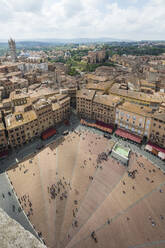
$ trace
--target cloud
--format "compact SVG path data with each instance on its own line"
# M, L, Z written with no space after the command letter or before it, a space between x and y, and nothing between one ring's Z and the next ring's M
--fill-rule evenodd
M81 1L82 0L71 0L73 1L64 0L63 2L62 0L63 9L64 7L65 16L68 18L75 16L73 15L78 15L80 11L81 12L83 9L83 5Z
M0 17L0 23L4 24L3 23L8 21L12 18L13 14L12 11L5 0L1 0L0 9L1 12Z
M127 4L123 5L123 1L119 0L69 0L1 0L2 4L1 8L2 12L0 16L0 26L2 38L7 38L11 35L17 39L22 38L22 39L49 38L54 38L93 37L106 37L130 39L165 39L165 24L164 20L165 12L165 0L147 0L149 1L141 0L126 0Z
M41 10L42 8L43 2L45 1L41 0L6 0L6 1L10 7L11 7L14 12L37 12Z

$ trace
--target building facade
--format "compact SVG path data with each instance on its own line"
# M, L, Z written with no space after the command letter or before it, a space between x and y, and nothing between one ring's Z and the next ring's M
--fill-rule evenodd
M37 116L36 114L33 110L28 112L22 113L23 112L11 114L5 117L6 128L8 135L8 141L11 148L15 148L20 147L24 144L28 143L28 142L32 141L33 138L38 136L38 127Z
M54 102L52 105L53 116L54 124L55 125L63 121L64 120L65 120L69 119L70 113L70 99L67 95L62 97L60 97L62 98L57 100L59 101Z
M121 101L119 97L117 97L110 95L104 95L96 94L93 100L92 105L92 119L104 122L104 123L109 124L115 125L115 113L116 107Z
M155 144L156 144L161 147L164 147L165 149L165 111L161 110L160 110L156 112L155 112L153 116L151 127L150 138L149 136L150 141L154 143Z
M6 137L5 128L4 124L2 120L2 116L0 112L0 152L7 150L8 146L8 142Z
M50 102L47 100L43 98L42 98L37 101L37 102L33 104L33 109L34 109L37 116L38 126L39 133L41 133L50 127L52 127L54 123L53 118L52 106Z
M8 141L6 138L6 143L8 143L10 148L16 148L21 146L31 141L42 134L46 130L51 127L69 118L70 112L70 98L66 95L57 95L53 97L52 96L46 99L46 97L42 97L38 99L32 100L32 108L26 109L26 103L24 104L25 108L20 112L15 112L5 116L6 130L8 137ZM3 135L2 140L0 137L0 142L3 141L4 143L5 133L5 128L3 125ZM1 135L1 130L0 133Z
M122 103L124 104L118 106L116 109L116 115L115 122L118 127L122 129L124 129L139 136L149 138L150 134L151 125L152 115L152 109L148 107L142 106L137 105L132 103L126 102Z
M95 94L96 93L95 90L91 90L84 89L77 91L76 100L76 108L77 112L80 116L81 117L87 119L92 119L92 105Z

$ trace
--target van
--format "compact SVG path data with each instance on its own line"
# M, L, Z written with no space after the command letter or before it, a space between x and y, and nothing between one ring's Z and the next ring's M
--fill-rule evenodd
M63 134L64 136L69 134L69 131L67 130L63 132Z

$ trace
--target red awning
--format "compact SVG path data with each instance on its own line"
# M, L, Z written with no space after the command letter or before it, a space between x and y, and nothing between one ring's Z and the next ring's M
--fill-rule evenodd
M165 149L158 146L159 145L154 144L149 141L147 144L148 145L152 147L152 149L153 149L159 152L165 153Z
M142 142L142 138L134 134L132 134L126 131L121 129L117 129L115 133L115 134L119 136L133 141L137 143L141 143Z
M107 124L101 123L103 122L98 122L98 121L95 123L83 120L82 118L80 122L83 126L84 125L91 127L96 128L105 132L107 132L111 134L113 131L113 130L112 126L111 126Z
M108 128L113 130L114 128L114 126L110 124L107 124L101 121L98 121L97 119L96 124L103 127Z
M44 140L48 138L49 138L55 134L56 134L56 129L54 128L50 128L48 129L42 133L41 138L42 136L42 140L43 138Z

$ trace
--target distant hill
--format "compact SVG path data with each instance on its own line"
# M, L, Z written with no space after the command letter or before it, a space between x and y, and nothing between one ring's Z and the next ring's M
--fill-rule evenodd
M127 40L118 39L110 38L82 38L64 39L55 39L51 38L53 39L44 39L26 40L16 40L17 47L20 47L25 46L23 47L31 46L29 47L36 46L46 46L56 44L82 44L99 43L116 42L130 42ZM8 42L3 39L4 40L0 40L0 46L6 46L7 43Z

